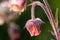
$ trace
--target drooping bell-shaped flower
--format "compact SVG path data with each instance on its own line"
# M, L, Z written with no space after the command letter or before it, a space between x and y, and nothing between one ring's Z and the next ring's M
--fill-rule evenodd
M26 6L26 1L28 0L9 0L8 8L9 6L10 8L11 9L16 12L23 12L25 10Z
M20 31L19 26L13 23L10 23L8 30L9 35L11 40L14 40L19 39L20 35Z
M42 23L43 23L41 19L37 18L36 18L33 20L31 19L27 21L26 25L25 26L28 31L29 32L31 36L36 36L40 34L41 33L41 29Z

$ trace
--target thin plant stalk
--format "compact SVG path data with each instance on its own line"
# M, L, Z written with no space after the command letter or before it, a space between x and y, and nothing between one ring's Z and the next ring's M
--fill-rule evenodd
M31 19L34 20L35 19L34 10L35 5L32 5L31 12Z
M54 31L54 33L56 37L57 40L60 40L59 36L58 29L56 25L55 19L54 18L50 7L47 1L48 0L43 0L44 3L47 11L50 17L50 22Z
M41 3L42 2L36 1L32 3L28 5L28 6L32 5L31 10L31 18L34 19L35 18L34 11L35 6L37 5L41 7L42 7L42 8L45 12L49 19L48 11L47 13L45 6Z

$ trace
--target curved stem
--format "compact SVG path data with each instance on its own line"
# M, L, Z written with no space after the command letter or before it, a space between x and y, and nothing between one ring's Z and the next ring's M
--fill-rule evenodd
M44 6L41 2L37 1L32 3L31 5L35 5L35 6L38 5L41 7L42 7L42 8L45 12L50 22L50 24L51 24L55 34L57 40L59 40L59 35L58 30L56 26L54 18L51 10L49 6L48 7L48 2L47 4L45 0L43 0L45 5ZM32 10L31 12L33 15L34 11L35 10L30 9ZM34 6L32 6L32 7L33 7Z
M31 12L31 19L34 20L35 19L34 10L35 5L32 5Z
M33 20L34 16L34 7L37 5L41 7L42 7L42 8L45 12L49 20L50 15L49 17L48 11L47 13L45 6L41 3L42 2L36 1L30 4L31 6L32 4L31 13L31 17Z

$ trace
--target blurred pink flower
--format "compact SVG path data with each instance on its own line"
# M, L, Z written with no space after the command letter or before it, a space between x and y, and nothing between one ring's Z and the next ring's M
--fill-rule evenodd
M19 26L13 23L10 23L8 30L9 35L11 39L12 40L14 40L19 39L20 35L20 31Z
M8 8L9 6L11 10L12 8L13 11L22 12L25 10L26 6L26 0L9 0Z

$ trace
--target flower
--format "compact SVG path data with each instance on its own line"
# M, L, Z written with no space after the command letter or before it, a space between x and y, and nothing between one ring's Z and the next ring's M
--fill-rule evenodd
M26 0L9 0L8 8L9 6L10 8L11 9L16 12L23 12L25 10L26 6Z
M41 33L41 29L42 23L43 23L41 19L37 18L33 20L32 19L28 20L25 26L28 31L29 32L31 36L36 36L40 34Z
M9 35L11 39L15 39L13 40L19 39L20 35L20 31L18 30L20 30L18 25L14 24L15 23L10 23L8 30Z

